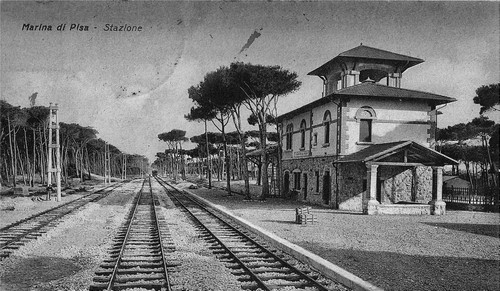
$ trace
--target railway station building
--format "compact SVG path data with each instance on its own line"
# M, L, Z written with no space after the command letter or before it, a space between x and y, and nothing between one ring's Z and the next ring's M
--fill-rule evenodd
M445 204L442 200L443 166L458 162L434 150L438 108L456 99L440 95L401 88L404 71L425 61L421 59L361 45L339 55L307 74L320 77L324 83L322 96L303 106L278 117L278 124L281 134L283 148L282 159L282 193L300 200L328 206L332 208L369 214L433 214L440 215L445 213Z

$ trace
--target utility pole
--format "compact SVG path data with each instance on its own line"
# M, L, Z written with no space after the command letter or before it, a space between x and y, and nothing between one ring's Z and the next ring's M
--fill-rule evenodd
M140 169L141 175L141 179L143 179L143 159L141 156L141 165Z
M58 107L57 103L53 106L51 102L49 105L49 128L48 151L47 174L47 185L48 183L47 192L47 200L49 200L52 189L52 173L56 172L56 178L57 196L56 201L59 202L61 201L61 170L60 147L59 127L58 116ZM55 152L56 160L56 164L54 169L53 165L53 152ZM55 131L55 141L54 138L54 129Z
M125 154L123 154L122 163L122 179L125 180L126 178L127 161L127 155Z
M105 143L105 171L104 184L108 184L107 183L111 184L111 175L110 158L109 145L106 141Z

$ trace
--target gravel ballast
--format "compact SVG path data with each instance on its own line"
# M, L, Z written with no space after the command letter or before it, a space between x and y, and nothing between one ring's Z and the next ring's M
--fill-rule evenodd
M313 206L313 212L318 218L318 224L309 225L294 224L295 208L305 205L300 202L270 198L264 202L256 201L246 202L241 195L227 196L226 191L202 189L189 189L189 191L227 209L236 215L302 247L362 278L386 290L500 290L500 250L499 227L500 219L498 214L490 213L459 211L449 211L443 216L405 216L401 215L387 216L370 216L344 212Z
M164 191L157 183L153 183L154 192L159 193L160 200L165 207L161 210L164 216L175 244L175 251L168 256L173 260L181 263L170 276L171 283L174 290L240 290L241 283L237 279L223 263L216 259L215 255L209 250L209 246L204 240L199 237L201 233L196 229L186 214L180 211L166 195Z
M120 193L113 193L97 202L89 204L78 211L65 217L58 227L52 229L37 239L29 242L0 263L0 290L4 291L33 290L88 290L95 272L100 263L104 259L111 240L121 224L129 208L129 202L140 187L142 183L135 182L120 188Z

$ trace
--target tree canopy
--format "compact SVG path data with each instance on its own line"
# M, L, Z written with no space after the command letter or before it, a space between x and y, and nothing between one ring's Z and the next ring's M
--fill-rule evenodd
M493 107L500 104L500 92L499 94L500 83L495 84L484 85L476 89L476 95L473 99L474 103L481 105L480 111L480 115L487 111L492 110L498 111L499 109Z
M477 137L482 134L486 134L491 136L493 133L493 127L495 126L495 122L484 116L479 117L475 118L470 122L466 123L461 123L453 125L443 129L438 129L437 136L437 140L451 140L458 141L465 140Z

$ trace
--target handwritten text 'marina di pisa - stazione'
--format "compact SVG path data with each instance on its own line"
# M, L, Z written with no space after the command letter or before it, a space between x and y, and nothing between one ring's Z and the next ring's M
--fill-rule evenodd
M56 25L38 24L34 25L32 24L26 23L22 25L22 30L31 31L63 31L67 30L72 31L88 31L92 28L97 30L97 27L89 27L88 25L76 24L73 23L68 25L64 23L62 24ZM133 32L137 31L139 32L143 31L143 26L131 25L128 24L120 25L106 23L102 28L103 31L116 32Z

